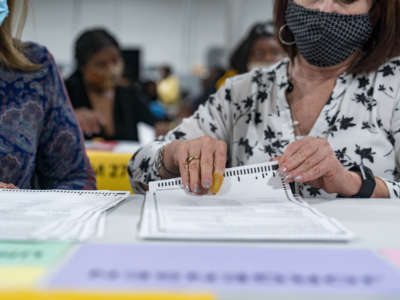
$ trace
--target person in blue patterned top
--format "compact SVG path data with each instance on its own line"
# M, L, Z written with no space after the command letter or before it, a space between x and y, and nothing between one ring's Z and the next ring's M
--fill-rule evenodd
M11 16L7 16L9 7L10 14L14 9L14 1L9 0L7 5L7 1L0 1L0 148L0 188L18 188L29 189L33 188L50 189L95 189L96 185L93 171L86 155L81 132L62 81L52 56L46 48L33 43L23 43L13 39L9 34L11 30Z
M220 182L225 167L259 163L274 160L279 161L279 171L296 192L304 197L333 198L339 197L378 198L400 198L400 17L400 0L275 0L275 22L277 37L288 56L277 64L228 79L225 85L190 117L163 138L138 150L131 160L129 168L132 186L139 192L145 191L150 181L181 175L183 185L189 192L200 193L207 191L216 182Z

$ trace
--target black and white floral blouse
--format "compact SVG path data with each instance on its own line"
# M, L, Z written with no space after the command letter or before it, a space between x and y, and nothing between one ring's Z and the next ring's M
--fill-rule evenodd
M186 119L176 128L161 139L140 149L131 160L129 170L132 186L136 191L141 192L138 182L146 184L150 181L160 179L155 163L158 152L162 146L176 139L191 139L206 135L226 141L228 148L228 166L244 165L264 162L282 154L287 146L295 140L290 110L284 94L288 85L288 58L279 63L266 69L257 69L249 73L231 78L226 84L190 117ZM344 167L349 169L355 164L363 164L372 169L375 175L383 179L389 188L391 197L400 197L399 167L400 137L400 57L391 59L374 73L355 76L345 73L339 77L328 102L324 107L310 132L309 136L327 139ZM298 191L304 197L315 197L332 198L337 196L305 185L298 185Z

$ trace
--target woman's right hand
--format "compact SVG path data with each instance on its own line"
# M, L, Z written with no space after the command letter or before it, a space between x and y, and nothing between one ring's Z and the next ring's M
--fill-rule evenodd
M97 134L101 132L101 128L104 124L105 123L103 119L99 114L92 110L85 108L80 108L75 110L75 113L77 117L80 126L84 134L89 137L95 134Z
M18 189L18 187L16 187L16 186L12 184L8 184L1 182L0 183L0 189Z
M197 193L203 193L209 190L215 194L219 189L222 184L227 158L227 146L225 142L207 136L203 136L195 139L184 141L175 141L165 146L163 163L167 169L180 174L182 178L182 183L186 191ZM187 160L190 157L195 157L188 164Z

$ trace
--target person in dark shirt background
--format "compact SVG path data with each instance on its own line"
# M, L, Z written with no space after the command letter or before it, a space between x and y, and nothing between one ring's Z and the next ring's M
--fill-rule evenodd
M75 44L76 71L66 80L66 86L79 123L86 138L100 137L105 139L138 141L137 123L143 122L154 126L155 119L148 109L146 104L142 101L140 91L133 86L122 86L117 84L121 78L123 67L123 62L119 45L115 38L104 29L97 28L86 31L80 35Z
M166 108L163 106L159 99L159 97L157 91L157 83L151 80L146 80L148 81L143 82L142 87L148 107L153 116L158 120L163 121L169 121L169 119Z

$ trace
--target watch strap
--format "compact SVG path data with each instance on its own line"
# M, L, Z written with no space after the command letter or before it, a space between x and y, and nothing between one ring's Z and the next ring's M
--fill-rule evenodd
M351 196L351 198L370 198L372 195L374 191L376 186L376 182L375 177L371 169L365 166L361 165L356 165L349 169L349 171L361 173L362 183L360 190L356 194Z

